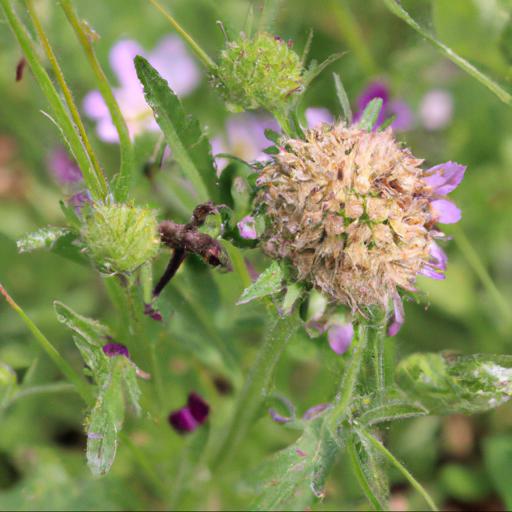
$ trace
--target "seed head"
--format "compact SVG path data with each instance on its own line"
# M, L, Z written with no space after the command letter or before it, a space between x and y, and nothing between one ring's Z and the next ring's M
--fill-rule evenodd
M294 94L301 90L303 81L302 76L303 69L300 58L289 46L285 41L266 33L258 33L250 40L243 35L236 41L229 42L226 48L222 51L213 81L220 89L227 103L229 109L233 111L252 110L260 107L272 112L279 112L285 110Z
M149 209L139 208L124 204L117 204L113 205L97 205L86 222L83 234L94 259L108 270L124 273L133 271L141 265L155 256L159 248L160 240L158 233L158 223L154 212Z
M354 309L375 305L387 307L391 298L396 297L398 289L413 291L417 275L427 267L432 269L434 238L441 234L435 229L436 217L432 203L438 196L425 178L426 174L420 167L422 161L396 142L391 129L381 132L369 132L340 124L333 126L326 125L306 131L305 140L284 139L281 151L261 173L258 183L262 188L257 198L258 203L265 206L269 222L262 239L263 250L272 258L287 258L296 269L297 279L309 282L339 304L348 305Z

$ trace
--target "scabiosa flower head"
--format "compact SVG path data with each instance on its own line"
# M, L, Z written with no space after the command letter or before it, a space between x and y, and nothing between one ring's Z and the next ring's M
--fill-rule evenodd
M193 392L188 395L187 405L173 412L169 416L169 422L176 431L183 434L189 433L194 431L207 420L209 414L210 408L201 396Z
M462 181L465 167L451 162L424 171L420 166L423 162L395 141L391 128L381 132L371 132L339 124L305 131L305 140L287 139L282 140L282 150L262 172L257 182L261 188L256 202L265 206L269 223L262 238L262 248L270 257L289 260L295 269L297 279L308 282L327 296L333 303L347 305L353 310L361 310L367 307L380 306L387 310L394 298L399 300L398 290L414 291L417 274L422 273L434 278L443 278L447 260L435 240L443 236L435 224L453 222L460 218L460 210L445 197ZM340 353L349 342L349 330L330 334L330 341ZM338 346L337 339L345 341Z
M115 204L113 205L96 205L91 214L87 219L84 227L83 234L93 258L107 270L121 273L133 271L147 261L151 260L157 253L160 243L160 239L158 235L158 225L155 212L149 209L139 208L124 204Z
M221 54L218 65L214 73L213 81L224 97L229 109L233 111L251 110L259 108L263 108L273 113L285 111L296 93L301 92L303 83L303 69L300 57L291 49L291 45L279 38L263 32L259 32L251 39L242 34L238 40L229 42Z
M391 127L396 131L407 131L413 126L413 114L408 104L404 101L400 99L392 99L388 85L382 81L376 81L369 84L363 91L357 100L357 110L354 116L355 123L360 120L363 112L366 107L374 98L382 98L382 107L374 127L376 129L380 127L389 117L395 116L395 120L391 123Z
M119 83L119 87L114 90L114 94L128 127L131 138L147 131L157 132L159 129L151 110L145 100L142 87L137 77L133 62L136 55L144 55L150 63L168 82L173 91L179 96L184 96L195 90L200 80L200 72L198 66L191 56L180 38L174 35L163 38L156 48L150 52L145 52L135 40L121 40L112 47L110 57L111 66ZM109 111L99 91L92 91L84 98L84 110L87 116L96 121L98 137L106 142L115 143L119 141L117 132L111 119Z

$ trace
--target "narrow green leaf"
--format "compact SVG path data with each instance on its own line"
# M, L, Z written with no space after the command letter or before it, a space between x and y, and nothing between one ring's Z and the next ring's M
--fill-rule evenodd
M371 408L359 416L358 420L362 425L370 426L384 422L400 420L424 415L428 414L428 410L424 407L418 404L404 401L397 401L393 402L389 402L379 406Z
M198 121L194 118L187 116L181 103L168 84L150 64L147 60L138 55L134 61L138 77L143 86L146 100L153 111L156 119L173 153L174 158L195 187L200 202L210 199L216 201L218 197L218 189L216 183L216 173L213 163L209 141L201 131Z
M283 302L282 306L283 312L286 315L290 314L295 304L300 298L303 292L303 286L297 282L292 284L288 285L286 293Z
M41 249L51 249L59 238L69 233L68 229L60 227L48 227L44 228L41 228L34 232L28 234L16 241L18 250L21 253L26 253Z
M472 414L489 410L495 408L509 400L512 395L512 356L475 355L446 358L439 354L429 353L425 354L414 354L401 361L397 369L397 382L404 392L414 399L419 401L435 414L451 414L455 413Z
M237 303L238 306L266 296L275 294L280 291L283 287L284 272L280 264L275 260L265 271L261 273L256 282L244 290L240 298Z
M385 4L391 12L404 21L412 28L431 43L445 55L449 59L462 69L481 83L497 96L500 100L512 107L512 95L492 79L482 72L472 64L457 54L450 48L440 41L415 21L404 8L398 0L383 0Z
M304 85L305 87L309 86L314 79L325 69L330 65L340 59L344 56L345 52L330 55L329 57L319 64L314 61L312 61L311 65L308 70L304 74Z
M368 131L372 131L381 111L383 104L382 98L375 98L371 100L364 110L360 121L358 124L359 128Z
M0 361L0 410L7 406L13 394L16 390L17 386L17 376L14 370L8 365Z
M333 73L333 75L337 97L343 112L345 120L349 126L352 124L353 116L349 101L348 96L342 82L340 77L337 73Z
M106 337L111 335L110 331L108 328L97 321L80 315L64 304L58 301L54 301L54 308L58 321L64 324L82 337L91 345L97 347L101 347Z
M338 448L327 427L322 416L308 422L302 435L297 441L287 448L277 453L273 456L257 470L255 477L258 495L249 509L253 510L306 510L315 500L323 498L326 479L335 459Z

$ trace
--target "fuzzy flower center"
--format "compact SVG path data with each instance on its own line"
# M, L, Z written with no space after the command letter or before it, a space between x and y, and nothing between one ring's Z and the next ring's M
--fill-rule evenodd
M297 270L297 279L309 282L336 302L356 308L373 305L386 305L400 288L413 291L417 275L431 259L431 248L436 231L431 205L433 190L424 179L425 173L420 167L422 162L395 141L391 129L381 132L368 132L340 124L332 127L326 125L306 132L305 140L288 139L283 141L283 149L261 173L258 183L262 188L257 201L265 205L270 223L263 237L263 250L273 258L287 258Z

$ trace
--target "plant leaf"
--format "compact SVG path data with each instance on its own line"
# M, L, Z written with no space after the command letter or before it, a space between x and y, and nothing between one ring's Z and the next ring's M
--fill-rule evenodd
M508 401L512 395L512 356L475 355L446 358L439 354L429 353L425 354L414 354L399 363L396 374L398 384L407 395L419 401L435 414L449 414L458 413L471 414L490 410Z
M368 131L372 131L381 111L383 104L382 98L373 98L368 104L365 108L362 114L361 120L358 124L359 128Z
M512 436L509 434L500 436L486 437L484 440L483 449L485 466L497 491L505 503L506 509L511 511L512 507L512 487L510 484L510 476L512 473Z
M303 286L299 283L293 283L287 286L287 290L285 296L283 300L282 308L285 315L287 315L291 313L294 305L300 298L303 292Z
M152 66L142 56L137 56L134 61L138 77L144 88L145 97L148 104L153 110L156 120L165 136L176 160L195 188L201 203L211 198L215 203L218 198L218 189L216 185L216 174L211 153L210 143L202 132L198 122L195 118L187 115L179 99L170 88L168 84Z
M307 422L305 430L299 439L287 448L277 453L261 466L256 476L258 495L250 508L252 510L305 510L317 499L321 499L324 495L324 486L329 471L333 465L338 448L328 429L323 416Z
M240 298L237 303L237 305L241 305L263 297L277 293L283 288L284 271L277 261L273 261L271 265L263 272L261 273L256 282L244 290Z
M393 421L426 415L430 412L420 404L404 401L396 400L396 401L383 404L372 408L366 411L358 418L358 422L366 426L370 426L384 422Z
M32 252L39 249L51 249L59 238L69 233L68 228L56 227L45 227L26 235L17 241L17 248L20 253L25 253Z
M17 376L14 370L8 365L0 361L0 410L7 406L12 396L18 385L17 380Z
M337 73L333 73L333 75L337 97L343 112L345 120L349 126L352 124L353 118L352 110L351 109L349 99L340 77Z

